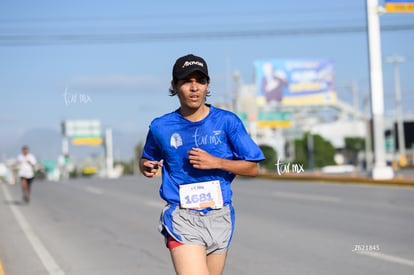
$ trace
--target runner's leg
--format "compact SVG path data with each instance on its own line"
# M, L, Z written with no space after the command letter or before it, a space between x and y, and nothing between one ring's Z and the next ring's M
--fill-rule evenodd
M222 275L222 273L224 269L226 258L227 253L222 253L224 254L211 254L207 256L207 264L209 272L210 275Z
M23 178L21 178L21 182L23 198L24 201L27 202L29 201L28 187L28 183L27 179Z
M27 183L28 196L30 199L31 192L31 188L33 180L33 178L29 179L28 178Z
M171 250L170 249L171 256L175 270L177 275L195 275L193 274L202 275L209 275L209 271L207 266L206 253L205 246L201 245L181 245Z

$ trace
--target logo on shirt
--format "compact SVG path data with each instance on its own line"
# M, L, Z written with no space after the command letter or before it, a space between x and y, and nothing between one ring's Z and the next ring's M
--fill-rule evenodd
M183 144L182 138L179 133L173 133L170 139L170 145L176 149L180 146L184 145Z
M197 128L193 136L196 147L198 147L202 145L218 145L223 143L221 135L221 130L215 130L213 131L213 135L209 134L203 134L199 133L199 129Z

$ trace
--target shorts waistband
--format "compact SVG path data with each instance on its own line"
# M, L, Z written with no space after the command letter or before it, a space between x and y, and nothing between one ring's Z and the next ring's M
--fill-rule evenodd
M218 209L207 208L203 209L195 209L181 208L180 206L176 206L176 208L181 209L179 210L184 211L189 214L199 216L208 216L221 215L223 212L228 211L229 207L230 209L230 204L226 204L228 205L224 205L222 208Z

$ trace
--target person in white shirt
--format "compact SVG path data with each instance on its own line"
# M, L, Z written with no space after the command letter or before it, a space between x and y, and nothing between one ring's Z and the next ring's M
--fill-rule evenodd
M30 153L29 154L29 150L28 146L23 146L22 149L22 154L19 155L17 159L18 169L18 175L20 178L20 180L22 188L23 198L24 202L28 203L30 199L31 185L33 181L35 174L35 166L37 162L35 157Z

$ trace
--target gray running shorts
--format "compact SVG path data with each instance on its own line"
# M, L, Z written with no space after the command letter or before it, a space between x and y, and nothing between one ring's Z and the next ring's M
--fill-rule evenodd
M162 212L160 222L160 232L163 233L166 238L170 236L180 243L185 244L195 244L206 245L206 254L220 254L225 253L230 244L234 229L234 210L232 205L227 205L220 209L216 210L211 210L206 213L199 212L194 210L187 209L183 209L178 206L167 205Z

